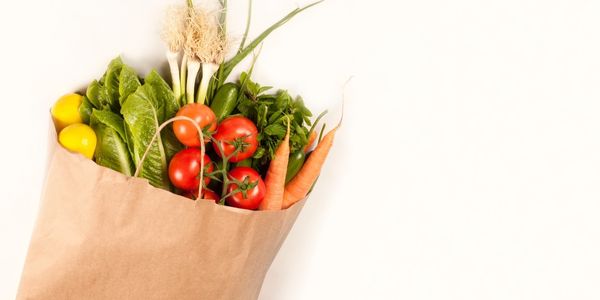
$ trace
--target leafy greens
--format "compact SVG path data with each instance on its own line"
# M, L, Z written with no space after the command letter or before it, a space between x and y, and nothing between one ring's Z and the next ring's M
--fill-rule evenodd
M165 129L151 146L149 145L159 125L175 114L180 107L170 87L156 71L150 72L142 82L135 71L130 67L124 64L120 57L111 61L107 70L100 80L95 80L89 85L80 110L84 122L89 123L96 133L98 140L95 154L96 162L101 165L130 176L134 174L135 170L147 148L150 146L149 154L141 167L140 176L147 179L156 187L171 190L171 185L167 176L167 164L171 156L184 147L176 139L172 130Z

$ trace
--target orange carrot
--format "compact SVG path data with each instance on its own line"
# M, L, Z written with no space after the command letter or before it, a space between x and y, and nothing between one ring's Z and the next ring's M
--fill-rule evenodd
M296 176L286 185L283 200L283 208L287 208L304 198L309 192L313 184L319 175L322 167L333 144L334 137L339 125L324 136L323 140L319 143Z
M317 137L317 133L313 130L314 131L311 131L308 142L304 148L304 152L307 153L310 149L314 143Z
M285 137L277 149L273 158L270 163L270 165L265 178L266 194L259 207L260 210L281 210L283 201L287 168L290 152L289 140L290 136L290 128L288 122L288 129Z

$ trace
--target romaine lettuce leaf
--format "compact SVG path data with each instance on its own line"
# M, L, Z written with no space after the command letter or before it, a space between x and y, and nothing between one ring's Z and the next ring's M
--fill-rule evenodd
M119 96L119 104L122 105L125 100L141 86L137 73L130 67L126 65L123 65L119 78L119 86L118 90Z
M90 124L96 134L98 140L95 155L96 163L122 173L129 176L133 175L134 168L125 140L124 120L118 115L107 110L102 111L94 109L90 117Z
M148 179L151 184L157 187L170 190L171 186L168 176L168 157L173 154L174 149L178 147L173 135L168 133L166 128L151 146L150 143L158 127L169 117L173 116L179 108L176 98L168 85L156 71L152 71L145 79L145 83L126 99L122 105L121 112L125 120L128 143L133 146L133 162L138 165L147 147L151 148L142 166L141 177Z

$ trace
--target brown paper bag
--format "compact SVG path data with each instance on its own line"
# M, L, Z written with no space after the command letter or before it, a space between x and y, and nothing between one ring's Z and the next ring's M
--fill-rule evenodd
M304 200L284 211L251 211L222 206L206 200L194 201L151 186L143 179L129 177L100 166L78 154L71 153L57 144L56 134L52 129L48 171L37 222L31 241L22 276L17 299L257 299L266 273L302 208Z

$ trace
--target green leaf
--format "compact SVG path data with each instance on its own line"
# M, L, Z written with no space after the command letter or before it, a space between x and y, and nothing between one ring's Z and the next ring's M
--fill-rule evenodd
M172 117L176 114L180 107L179 103L173 92L167 82L154 70L146 76L144 85L149 89L157 101L161 103L163 108L162 115L160 115L161 123L168 117Z
M135 152L133 139L131 131L127 125L128 124L124 123L124 127L125 137L124 139L127 145L128 150L131 158L135 161L134 159L135 157ZM137 168L137 163L136 166Z
M122 173L129 176L133 175L134 167L124 137L124 128L123 119L118 115L109 111L93 110L90 119L90 123L97 136L97 144L95 152L95 159L98 164Z
M283 90L279 92L275 101L275 106L276 104L277 109L283 109L289 106L291 102L291 97L288 93L287 91L283 91Z
M262 86L264 87L260 87L258 90L258 94L261 94L273 88L270 86Z
M305 128L301 126L297 125L295 127L295 133L299 136L304 140L308 139L307 138Z
M263 157L265 153L265 149L261 147L260 149L259 147L253 156L254 159L258 159Z
M156 187L170 190L170 183L167 174L167 159L161 134L151 146L150 143L157 129L165 119L165 100L156 96L160 95L151 84L147 83L138 88L136 92L129 96L123 104L121 111L128 129L128 141L133 147L133 160L136 166L139 164L141 159L148 147L150 147L148 154L141 168L141 177L148 179L151 184Z
M126 65L123 65L119 78L119 102L121 106L125 100L141 86L137 73L130 67Z
M100 84L97 80L93 80L88 87L86 92L86 96L92 105L96 108L100 108L102 107L100 103L100 93L99 88L100 90Z
M264 104L262 104L258 107L257 116L257 126L258 128L262 128L266 126L267 124L268 119L267 116L268 110L268 106Z
M120 107L120 87L119 80L121 71L123 67L123 63L120 57L116 57L109 65L105 75L103 85L105 89L105 93L107 96L109 103L109 105L113 111L118 111Z
M279 111L277 111L272 114L271 115L268 120L268 123L277 123L275 122L281 115L282 117L283 113L280 109Z
M277 124L271 124L264 129L264 132L268 135L275 136L279 138L284 138L287 130L283 125Z
M167 160L169 162L174 155L178 152L184 149L184 145L182 145L176 137L172 128L172 124L168 126L162 130L161 134Z
M79 113L82 119L85 124L90 124L90 116L92 113L93 107L89 100L86 96L83 96L81 105L79 107Z

